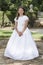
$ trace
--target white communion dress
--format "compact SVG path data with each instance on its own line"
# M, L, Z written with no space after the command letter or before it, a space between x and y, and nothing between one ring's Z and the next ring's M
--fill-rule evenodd
M24 31L22 36L19 36L15 29L14 30L9 40L4 53L4 56L7 57L11 58L15 60L30 60L35 58L39 56L39 54L36 44L33 39L30 31L28 28L28 26L25 31ZM22 16L21 16L16 20L16 16L14 20L16 21L15 22L18 22L18 26L17 27L19 31L22 31L24 24L26 21L27 20L29 20L28 16L24 15Z

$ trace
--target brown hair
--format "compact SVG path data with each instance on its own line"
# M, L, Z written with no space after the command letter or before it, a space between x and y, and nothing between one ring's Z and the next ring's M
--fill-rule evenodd
M25 15L25 8L22 6L21 6L17 9L22 8L24 12L23 15ZM18 11L16 16L17 18L18 19L20 15L19 15Z

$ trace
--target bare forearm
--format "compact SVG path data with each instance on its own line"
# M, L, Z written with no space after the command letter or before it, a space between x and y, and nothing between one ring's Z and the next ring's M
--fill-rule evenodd
M18 33L19 32L17 28L17 23L15 23L15 29L17 32Z
M23 31L22 29L22 33L26 30L27 26L24 26Z
M17 33L19 33L18 29L16 28Z
M17 28L16 26L15 29L17 32L18 34L19 32Z
M26 29L28 24L28 20L24 25L22 32L23 33Z

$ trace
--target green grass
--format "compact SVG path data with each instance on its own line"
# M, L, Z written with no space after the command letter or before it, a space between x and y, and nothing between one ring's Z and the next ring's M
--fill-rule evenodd
M3 38L9 38L13 32L13 30L0 30L0 39ZM42 34L35 32L31 32L34 39L41 39L39 38L43 37L43 34Z
M33 38L38 39L40 39L43 35L43 34L37 33L36 34L32 34Z
M11 30L0 30L0 38L6 38L10 37L13 31Z

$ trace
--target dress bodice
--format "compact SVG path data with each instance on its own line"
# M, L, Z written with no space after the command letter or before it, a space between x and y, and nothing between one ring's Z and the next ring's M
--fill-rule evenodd
M18 22L18 26L17 27L19 31L22 31L24 24L26 21L26 20L30 20L29 19L26 15L22 15L24 16L20 16L17 20L16 18L17 18L16 16L14 20L16 21L14 22Z

